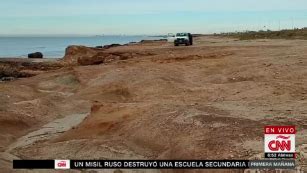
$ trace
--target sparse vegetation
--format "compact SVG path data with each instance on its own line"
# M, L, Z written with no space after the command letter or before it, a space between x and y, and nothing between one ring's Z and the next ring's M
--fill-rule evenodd
M217 35L228 36L238 38L241 40L260 39L307 39L307 28L303 28L301 29L288 30L274 31L269 30L265 31L262 30L258 31L251 31L241 32L227 33L222 33Z

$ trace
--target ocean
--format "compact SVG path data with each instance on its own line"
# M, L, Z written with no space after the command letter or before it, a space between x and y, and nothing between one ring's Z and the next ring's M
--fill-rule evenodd
M38 52L42 52L45 58L62 58L65 53L65 49L70 45L81 45L93 47L97 46L101 46L111 44L125 44L131 42L137 42L143 40L148 40L161 39L161 37L137 36L93 36L83 37L78 37L0 37L0 58L27 58L28 53Z

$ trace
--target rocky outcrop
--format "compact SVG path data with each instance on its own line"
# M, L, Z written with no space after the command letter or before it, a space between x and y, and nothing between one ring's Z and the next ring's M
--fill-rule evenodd
M133 53L114 53L98 52L98 53L92 56L83 56L79 58L78 57L77 64L80 65L95 65L105 63L107 63L118 60L126 60L135 57Z
M122 46L121 44L109 44L111 45L97 46L94 48L105 49L109 49L110 48Z
M141 40L140 43L154 43L163 42L167 42L167 39L159 39L157 40Z
M28 58L43 58L43 54L40 52L34 52L36 53L32 53L28 54Z
M104 51L106 49L101 49L88 47L82 46L70 46L66 49L66 53L63 59L65 63L67 63L71 65L94 65L112 61L117 60L123 60L127 59L132 58L132 54L122 53L108 53Z
M63 65L61 62L54 60L44 61L40 62L36 62L36 60L30 59L23 59L25 58L18 59L14 59L14 58L10 59L0 58L0 81L8 81L19 78L24 78L34 76L43 72L46 71L54 70L59 69L63 67Z
M109 44L111 45L107 45L103 46L103 48L108 49L114 47L118 47L123 45L117 44Z
M151 56L156 54L154 54L149 52L141 51L136 52L132 51L127 52L107 51L108 48L115 47L119 45L111 45L110 47L106 47L102 49L101 48L97 48L81 46L70 46L66 49L66 53L63 59L63 62L69 65L96 65L98 64L107 63L118 60L125 60L138 57Z
M33 76L33 75L30 74L25 72L21 71L19 67L14 64L12 64L6 63L8 64L2 63L0 61L0 81L10 81L15 79L16 78L21 78Z
M99 52L101 53L98 53L92 56L85 56L78 58L77 63L79 65L94 65L101 64L105 62L109 55L105 53Z
M95 48L91 48L83 46L70 46L66 48L65 55L63 59L65 63L77 65L79 60L79 59L92 57L96 55L97 54L97 50Z

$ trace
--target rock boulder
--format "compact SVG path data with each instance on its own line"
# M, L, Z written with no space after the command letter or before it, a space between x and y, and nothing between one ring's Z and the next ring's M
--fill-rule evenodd
M43 54L40 52L34 52L36 53L32 53L28 54L28 58L43 58Z

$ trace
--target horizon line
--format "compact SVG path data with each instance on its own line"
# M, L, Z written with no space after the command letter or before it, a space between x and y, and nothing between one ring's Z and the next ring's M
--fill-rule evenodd
M156 34L158 33L148 34L0 34L0 37L95 37L114 36L140 36L149 37L166 36L169 34L174 34L178 32L167 32L169 33L164 33ZM217 32L203 33L199 33L189 32L196 35L198 34L203 35L209 35L227 33L243 32L254 31L261 31L261 29L259 30L249 30L241 29L243 30L231 31ZM279 31L286 30L303 29L307 28L307 25L306 27L294 28L286 28L274 29L266 28L265 32L266 31Z

